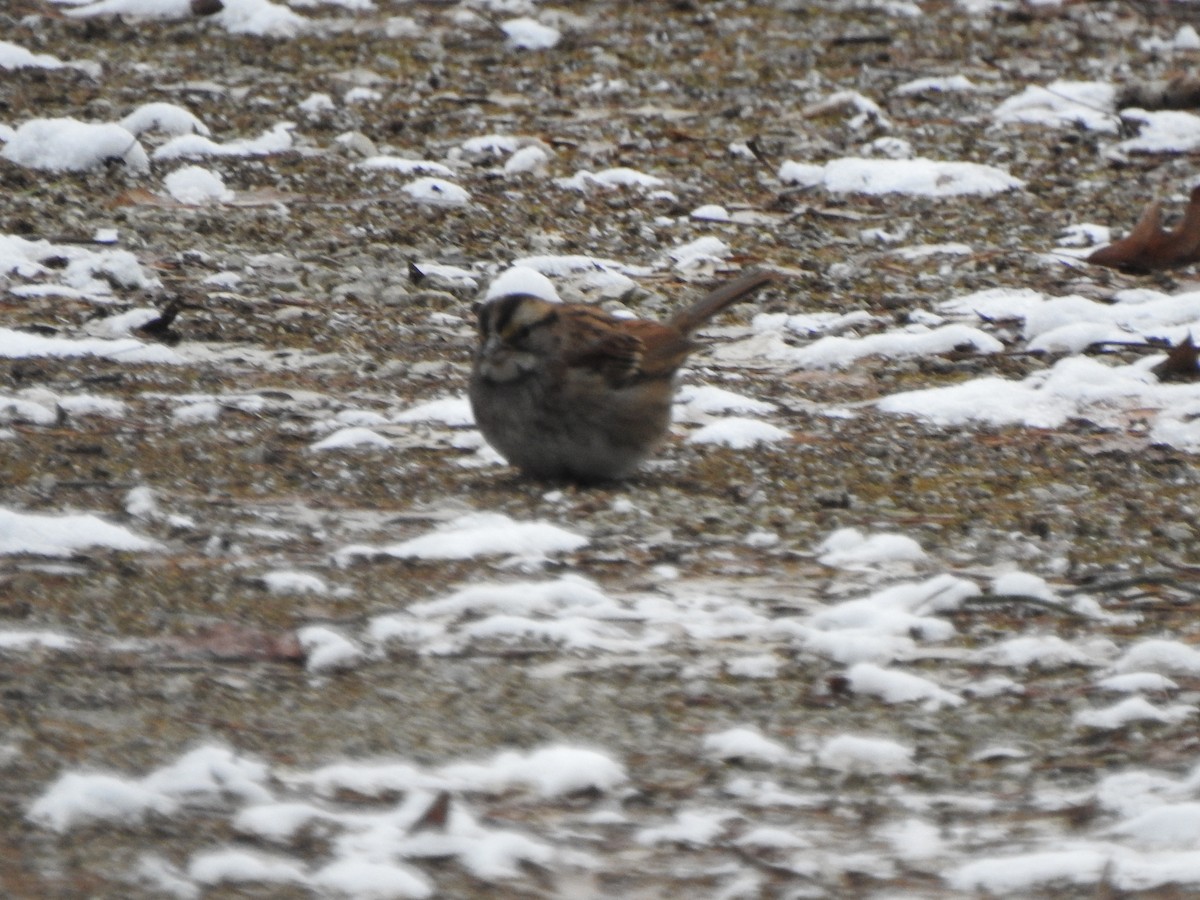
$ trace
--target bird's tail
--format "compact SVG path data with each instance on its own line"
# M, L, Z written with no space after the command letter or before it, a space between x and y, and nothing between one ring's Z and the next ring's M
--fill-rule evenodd
M712 317L734 303L744 298L763 285L781 280L780 274L770 269L755 269L744 273L738 277L717 287L690 306L676 313L667 324L685 334L690 334Z

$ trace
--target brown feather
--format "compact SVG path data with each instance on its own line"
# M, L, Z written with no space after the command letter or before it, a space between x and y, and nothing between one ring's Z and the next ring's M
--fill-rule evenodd
M618 319L601 310L572 304L569 308L574 340L563 347L564 361L568 367L591 369L598 372L611 384L621 384L640 372L643 356L642 340L629 326L631 321Z
M780 280L779 274L773 271L764 269L754 269L735 279L717 287L690 306L678 312L666 323L667 327L674 329L688 336L705 322L725 309L766 284Z
M641 363L641 374L650 378L671 376L684 362L695 345L688 335L660 323L648 320L636 320L627 324L626 328L637 335L643 351Z

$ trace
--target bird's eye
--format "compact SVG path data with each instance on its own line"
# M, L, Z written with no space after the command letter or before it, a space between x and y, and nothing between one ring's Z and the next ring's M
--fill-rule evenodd
M531 321L526 321L519 325L510 321L505 331L505 339L511 343L519 345L523 343L536 331L555 322L558 316L556 311L548 311L542 317Z
M520 326L511 330L508 336L509 340L514 343L520 343L527 339L537 323L528 323Z

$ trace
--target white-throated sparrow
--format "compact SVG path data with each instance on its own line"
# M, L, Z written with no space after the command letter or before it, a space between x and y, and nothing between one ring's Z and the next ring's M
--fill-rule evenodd
M695 347L690 335L711 317L778 276L770 270L753 270L720 286L665 322L618 318L588 305L555 303L525 294L510 294L487 301L478 311L480 343L474 358L469 395L476 422L487 441L510 463L531 476L589 481L626 477L664 441L670 424L676 372Z

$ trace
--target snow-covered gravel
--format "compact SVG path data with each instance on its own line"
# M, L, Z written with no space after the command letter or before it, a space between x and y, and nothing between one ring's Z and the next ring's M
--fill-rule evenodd
M1195 183L1196 110L1121 108L1130 88L1193 67L1200 45L1186 4L968 2L674 3L370 0L34 0L0 12L0 784L0 895L16 897L456 897L1183 896L1200 888L1199 628L1192 613L1200 568L1200 378L1159 379L1167 349L1200 334L1200 289L1188 269L1139 278L1082 263L1158 200L1173 223ZM750 265L774 265L786 279L709 326L684 377L670 445L629 483L589 487L522 481L480 438L465 396L476 301L513 290L655 318Z

